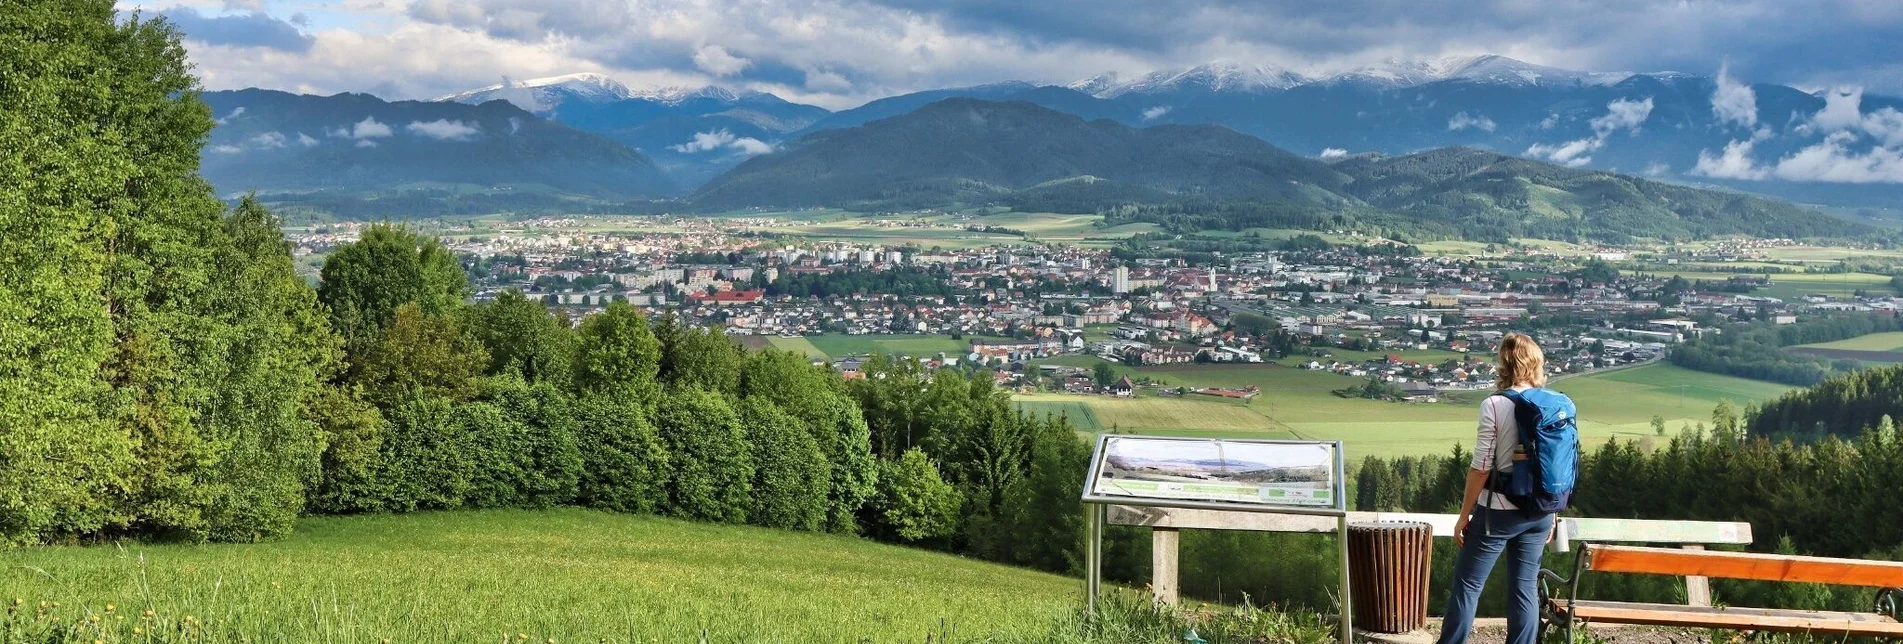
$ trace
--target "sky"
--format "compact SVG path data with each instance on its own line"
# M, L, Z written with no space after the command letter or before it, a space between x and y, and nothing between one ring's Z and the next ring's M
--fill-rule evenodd
M207 90L259 87L307 93L368 92L389 99L425 99L498 82L587 71L605 73L633 87L727 85L836 109L907 91L1011 80L1062 83L1110 71L1130 75L1223 59L1319 74L1379 61L1493 53L1555 67L1599 71L1681 71L1709 75L1721 69L1745 83L1781 83L1809 90L1850 85L1873 93L1903 94L1903 0L1875 0L827 0L160 0L119 3L121 10L164 15L178 25Z

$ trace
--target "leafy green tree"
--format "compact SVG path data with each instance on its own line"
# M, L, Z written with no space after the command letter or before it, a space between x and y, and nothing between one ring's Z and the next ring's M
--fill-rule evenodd
M1118 377L1115 369L1106 362L1098 362L1093 368L1093 377L1098 387L1103 388L1108 387L1117 381Z
M737 392L744 359L742 348L718 329L681 327L671 315L662 324L656 335L662 340L662 359L659 370L660 380L671 385L698 388L729 395Z
M950 536L956 530L962 501L959 491L944 480L925 452L915 449L907 451L897 462L884 462L879 480L879 492L874 509L879 519L879 533L908 543Z
M487 350L489 358L485 373L492 375L515 370L530 384L549 382L566 389L571 381L576 348L575 337L566 321L553 314L541 303L527 298L518 290L503 291L494 301L475 306L470 312L471 328Z
M830 461L830 488L826 524L826 531L837 533L855 533L860 529L856 521L856 514L876 492L878 464L871 450L871 432L860 409L851 399L839 394L827 394L821 397L820 414L811 426L816 441Z
M320 274L319 298L330 310L334 328L350 342L356 342L393 321L398 310L408 304L415 304L428 316L448 315L460 307L469 293L469 287L461 266L452 253L435 238L423 237L405 227L380 224L367 227L358 241L340 246L326 260Z
M752 508L749 521L764 526L809 531L818 530L825 525L830 489L830 463L804 422L780 409L762 396L744 399L738 406L739 420L744 427L756 469L752 485Z
M502 431L489 433L490 438L507 438L509 443L485 445L487 458L478 462L477 484L490 481L498 491L505 486L513 490L513 499L503 504L526 507L541 508L568 503L576 497L583 461L576 438L574 404L564 391L547 382L530 385L511 374L489 381L485 395L486 400L496 405L508 421L498 426ZM479 469L494 466L497 472L518 473L513 481L487 480Z
M465 429L459 419L467 414L448 399L425 395L416 395L386 409L387 433L380 446L374 488L383 497L375 509L396 512L459 508L470 493L471 477L477 462L466 448Z
M379 457L388 429L382 414L353 388L341 386L323 386L315 393L305 407L304 416L316 425L322 434L323 449L318 472L308 484L307 509L317 513L345 513L379 510L382 494L377 479Z
M427 314L418 304L408 303L399 308L387 327L375 332L374 339L352 356L353 366L350 382L362 388L367 399L386 409L419 393L461 400L472 398L478 391L477 379L488 359L483 345L452 316Z
M636 309L624 302L610 303L604 312L584 318L580 327L578 347L575 362L575 386L582 391L630 395L646 400L653 399L661 358L661 346L648 322Z
M730 523L744 523L752 507L751 488L755 467L740 419L726 399L717 393L695 388L670 388L656 414L658 431L670 456L671 475L669 480L666 513L683 518Z
M582 459L582 470L578 484L577 502L584 506L620 512L645 514L657 512L667 492L666 484L670 468L670 459L655 427L647 420L648 408L637 400L606 394L584 394L578 402L576 433Z
M1083 570L1084 518L1082 502L1078 499L1079 474L1088 468L1091 446L1078 437L1073 427L1061 416L1032 422L1033 427L1027 475L1014 484L1002 515L1010 539L1004 561L1055 572L1072 574Z

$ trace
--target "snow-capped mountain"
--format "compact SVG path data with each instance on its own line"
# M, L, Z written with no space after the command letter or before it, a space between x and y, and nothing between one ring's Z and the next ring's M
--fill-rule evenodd
M1183 91L1201 91L1213 93L1256 93L1287 89L1310 81L1307 77L1293 71L1271 65L1251 65L1229 60L1220 60L1181 70L1160 70L1123 83L1116 74L1111 73L1071 83L1068 87L1100 98L1109 99L1129 94L1150 94Z
M500 83L435 98L433 102L456 102L470 104L478 104L492 100L505 100L524 110L540 114L551 113L563 103L572 100L594 103L604 103L633 98L638 95L625 85L605 75L596 73L577 73L550 77L525 80L514 80L505 77Z

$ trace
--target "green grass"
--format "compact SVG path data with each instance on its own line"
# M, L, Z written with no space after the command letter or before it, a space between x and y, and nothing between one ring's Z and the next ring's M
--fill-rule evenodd
M1896 351L1903 350L1903 332L1885 332L1865 335L1838 341L1800 345L1798 347L1862 351Z
M766 343L773 348L801 353L813 358L822 359L830 358L828 354L821 350L805 337L791 337L769 336Z
M1486 392L1454 392L1437 403L1397 403L1337 397L1330 392L1355 382L1356 378L1273 365L1172 365L1138 369L1141 374L1174 384L1210 387L1260 386L1263 392L1248 403L1202 397L1117 399L1109 397L1050 394L1019 396L1029 409L1086 409L1099 430L1115 427L1141 433L1241 438L1337 439L1344 441L1351 458L1446 453L1455 443L1471 446L1476 426L1477 402ZM1774 397L1790 389L1784 385L1692 371L1665 364L1654 364L1560 380L1553 387L1570 395L1580 407L1583 439L1595 443L1614 438L1651 437L1650 419L1657 414L1674 434L1683 425L1709 421L1712 408L1723 398L1740 405Z
M906 355L918 357L932 357L942 352L952 357L962 357L970 351L970 339L954 339L945 335L908 335L902 334L880 335L859 335L827 334L814 336L806 336L805 340L817 350L835 359L849 355L862 355L877 352L892 355Z
M184 544L25 548L4 553L0 596L61 603L69 616L114 603L134 620L147 607L168 621L191 615L212 629L245 634L255 641L450 642L495 641L504 634L525 633L536 642L693 642L754 642L923 642L944 630L960 641L989 636L1015 638L1047 633L1074 610L1082 585L1074 579L852 538L560 509L545 511L487 511L308 519L286 540L264 544L208 545Z
M1752 293L1753 295L1791 300L1810 294L1817 294L1838 297L1850 297L1858 290L1886 295L1894 292L1889 286L1890 276L1868 273L1787 273L1770 275L1771 284ZM1688 280L1698 280L1723 281L1735 275L1752 275L1747 273L1709 272L1682 270L1653 270L1649 268L1641 272L1662 277L1678 275Z

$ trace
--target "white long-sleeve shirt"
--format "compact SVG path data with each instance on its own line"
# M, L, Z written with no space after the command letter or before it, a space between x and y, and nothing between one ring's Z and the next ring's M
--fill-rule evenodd
M1513 467L1512 457L1519 442L1519 428L1517 423L1515 403L1503 396L1491 395L1483 400L1480 411L1476 442L1470 465L1471 469L1487 471L1498 477ZM1494 510L1518 510L1517 506L1491 490L1482 490L1479 499L1480 504ZM1518 386L1510 388L1515 391L1524 391L1529 387Z

